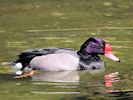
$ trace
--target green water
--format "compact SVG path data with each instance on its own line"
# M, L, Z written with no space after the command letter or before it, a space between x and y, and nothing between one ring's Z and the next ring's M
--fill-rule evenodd
M113 62L102 56L103 60L106 62L106 66L105 70L99 71L85 71L63 72L52 73L48 72L43 73L43 72L37 74L31 78L18 79L14 79L14 74L12 69L8 66L4 66L0 65L0 100L24 100L72 100L106 100L127 99L132 100L133 96L133 66L132 62L133 54L133 17L133 1L131 0L66 0L0 0L0 62L11 61L15 59L17 54L21 51L26 49L51 47L72 48L78 50L83 42L90 37L95 36L100 37L106 40L112 44L113 49L113 53L121 59L120 63ZM109 88L104 88L104 80L103 76L113 72L119 72L120 81L112 84L114 85ZM132 91L130 92L123 92L119 96L116 94L109 94L104 91L109 89L125 91Z

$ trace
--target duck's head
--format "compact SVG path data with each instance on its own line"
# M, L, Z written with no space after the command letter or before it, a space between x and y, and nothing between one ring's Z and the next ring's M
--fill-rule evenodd
M110 59L117 62L120 62L120 59L116 57L116 56L112 54L111 49L112 49L111 45L104 40L100 38L94 37L92 38L90 38L83 43L85 44L83 44L78 52L79 55L84 58L85 57L87 57L89 55L96 55L100 54L105 56Z

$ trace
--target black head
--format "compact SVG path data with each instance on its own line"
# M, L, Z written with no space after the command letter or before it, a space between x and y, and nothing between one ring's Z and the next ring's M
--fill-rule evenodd
M90 38L84 42L79 51L78 52L79 55L93 55L102 54L103 55L104 54L104 50L105 44L106 43L103 39L94 37L95 38Z
M98 55L99 54L104 55L110 59L114 61L120 61L119 58L118 58L111 53L111 45L103 40L103 39L95 37L91 37L93 38L90 38L84 42L79 51L77 52L78 54L79 55L83 58L87 58L91 56Z

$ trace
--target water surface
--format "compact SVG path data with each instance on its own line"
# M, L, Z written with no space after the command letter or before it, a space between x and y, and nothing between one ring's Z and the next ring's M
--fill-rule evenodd
M64 0L44 0L46 1L41 0L35 1L37 0L0 0L0 53L0 62L11 61L15 59L17 54L21 51L27 49L42 48L49 47L72 48L78 50L83 42L90 37L100 37L106 40L112 44L113 49L113 53L121 59L120 63L113 62L101 56L104 61L106 62L106 66L104 70L85 71L63 72L39 72L31 78L18 79L14 79L14 73L10 66L4 66L0 65L0 94L1 100L10 100L8 99L16 100L20 100L24 99L29 100L81 100L97 100L101 99L106 100L116 100L127 99L131 100L133 97L133 66L132 61L133 45L133 21L132 14L133 0L119 0L115 1L111 0L83 0L78 2L78 0L72 0L68 1ZM119 72L119 82L112 82L112 86L108 87L105 87L104 75L109 74L115 72Z

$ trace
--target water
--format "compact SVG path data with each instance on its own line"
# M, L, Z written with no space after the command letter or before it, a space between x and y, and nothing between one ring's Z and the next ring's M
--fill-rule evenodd
M54 0L37 0L39 1L33 0L11 0L0 0L0 53L0 62L11 61L15 59L17 54L21 51L27 49L35 48L56 47L61 47L72 48L78 50L83 42L90 37L95 36L100 37L106 40L113 45L113 53L121 59L120 63L113 62L101 56L106 63L105 69L101 70L86 71L60 72L38 72L31 78L17 79L13 79L14 75L13 71L10 66L4 66L0 65L0 94L1 100L7 100L11 99L18 100L24 99L33 100L80 100L80 99L85 100L97 100L101 99L110 100L119 100L124 99L133 100L133 66L132 62L133 54L132 56L133 50L133 27L132 10L133 0L119 0L115 1L111 0L107 1L103 0L88 0L90 1L83 0L78 2L78 0L65 1L65 0L59 1L61 0L52 1ZM114 72L119 72L119 75L116 77L120 80L116 82L111 82L112 86L106 88L105 83L104 76Z

